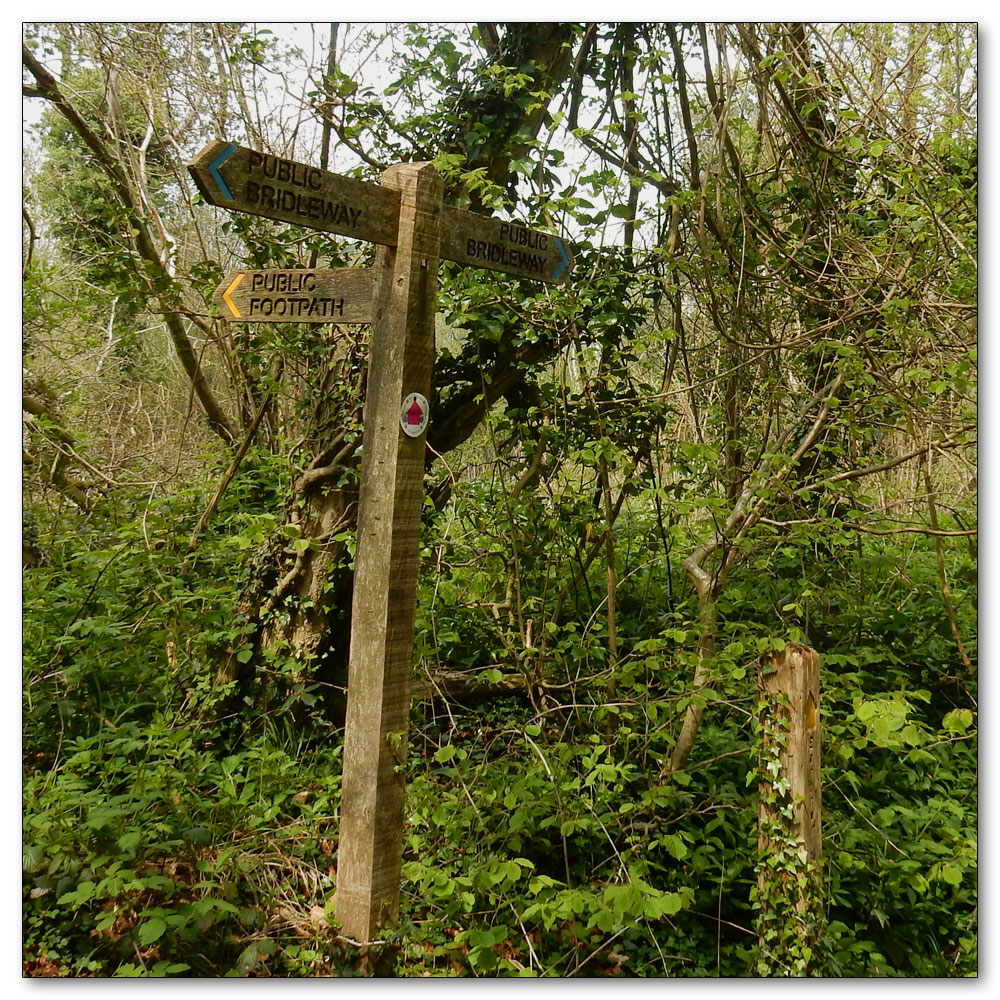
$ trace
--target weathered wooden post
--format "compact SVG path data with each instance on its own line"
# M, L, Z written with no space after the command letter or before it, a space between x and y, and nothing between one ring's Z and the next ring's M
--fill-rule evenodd
M383 183L400 191L401 199L397 248L380 248L376 257L375 315L372 328L366 401L353 603L336 900L337 917L346 936L362 942L373 940L379 928L396 920L399 902L404 785L426 431L434 348L435 303L443 182L430 163L392 166L383 176Z
M783 650L762 659L759 669L759 772L758 879L757 892L759 956L757 970L760 975L806 975L817 960L823 913L821 869L822 845L819 700L819 654L801 643L787 643Z

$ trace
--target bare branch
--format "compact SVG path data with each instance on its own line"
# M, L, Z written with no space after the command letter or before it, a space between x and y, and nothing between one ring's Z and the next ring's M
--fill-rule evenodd
M27 46L22 44L22 62L26 69L35 77L40 95L47 99L74 128L94 155L99 165L111 182L122 204L129 213L135 247L139 255L171 282L170 296L181 301L182 289L170 278L167 263L155 244L143 210L141 195L136 191L122 167L105 142L66 98L55 78L37 61ZM150 288L150 294L157 298L175 349L212 429L228 443L235 441L236 436L231 424L208 384L197 355L184 327L180 311L165 306L164 295L155 293Z

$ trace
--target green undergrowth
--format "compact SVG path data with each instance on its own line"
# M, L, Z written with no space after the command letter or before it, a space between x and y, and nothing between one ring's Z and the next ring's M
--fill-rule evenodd
M719 600L719 632L698 742L685 770L665 776L696 656L697 610L673 556L641 559L621 575L615 697L608 698L607 622L584 609L600 588L599 566L579 585L575 609L545 626L553 590L537 587L535 644L519 654L507 618L483 610L504 580L461 552L493 544L469 531L422 581L416 641L418 674L458 666L492 681L521 675L531 682L522 693L415 703L411 719L400 923L388 936L398 976L749 976L758 968L756 912L757 764L753 718L757 658L793 639L812 642L822 655L824 920L812 974L835 976L964 976L977 970L977 765L975 683L963 675L939 595L933 546L901 548L882 538L831 537L761 549ZM250 503L244 482L187 567L179 553L206 497L196 488L132 519L40 522L47 561L25 575L23 754L24 974L31 976L344 976L358 974L357 950L338 936L335 912L342 731L316 707L281 704L262 712L211 687L220 648L240 639L234 609L246 566L232 555L265 535L276 514L268 496ZM550 526L553 548L521 549L523 574L570 573L552 554L575 526L569 518ZM974 605L966 564L956 557L952 598L974 654ZM628 517L616 537L622 561L650 544L657 525Z

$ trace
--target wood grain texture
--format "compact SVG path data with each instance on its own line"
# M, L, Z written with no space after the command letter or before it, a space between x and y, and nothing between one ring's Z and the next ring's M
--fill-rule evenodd
M480 267L551 283L567 282L572 270L573 258L564 241L556 235L528 228L518 223L498 219L446 206L442 213L440 257L468 266Z
M389 246L396 246L399 203L396 189L329 172L317 167L218 140L207 145L187 166L202 196L212 205ZM561 237L520 224L445 206L440 210L439 257L452 261L552 283L567 282L573 267L573 256Z
M395 165L384 173L383 182L401 194L398 247L376 252L375 314L364 416L364 446L361 474L349 672L337 886L337 917L347 937L370 942L381 928L397 919L403 821L403 802L425 446L425 434L413 439L402 433L399 421L401 402L410 391L429 396L434 354L434 323L440 215L444 182L430 164Z
M231 323L271 322L322 323L370 323L374 315L374 272L367 268L333 269L249 270L229 273L214 292L213 301L218 305L221 318Z
M207 145L187 166L204 199L212 205L384 245L396 245L400 194L394 189L337 174L306 164L218 140Z

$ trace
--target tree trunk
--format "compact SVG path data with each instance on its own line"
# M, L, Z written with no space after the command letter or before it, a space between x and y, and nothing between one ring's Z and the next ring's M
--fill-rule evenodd
M711 666L715 656L717 621L716 603L713 587L698 588L699 609L698 613L699 639L695 672L693 677L689 703L686 709L680 733L664 773L672 773L684 768L698 733L705 708L702 693L710 678Z
M337 438L296 481L286 512L287 523L298 530L290 545L274 540L257 553L251 579L241 598L240 612L251 638L252 658L246 659L239 644L230 649L216 676L217 685L245 679L252 673L259 688L266 688L269 681L280 682L276 692L263 693L262 702L291 698L296 704L311 704L316 693L311 688L317 684L333 719L342 720L348 653L353 575L349 568L348 540L356 523L357 487L336 485L345 478L354 480L358 462L357 443Z
M166 264L167 247L158 248L151 228L146 220L148 215L139 184L131 179L122 161L113 154L111 144L94 129L66 97L57 81L34 57L26 45L22 45L22 63L36 81L34 96L40 96L49 101L75 130L94 155L101 169L110 181L123 207L128 211L132 230L131 241L136 253L149 267L137 269L151 274L149 291L153 309L162 313L172 342L197 399L211 428L228 444L236 441L236 434L231 423L205 378L198 355L185 329L182 304L183 290L171 275Z

